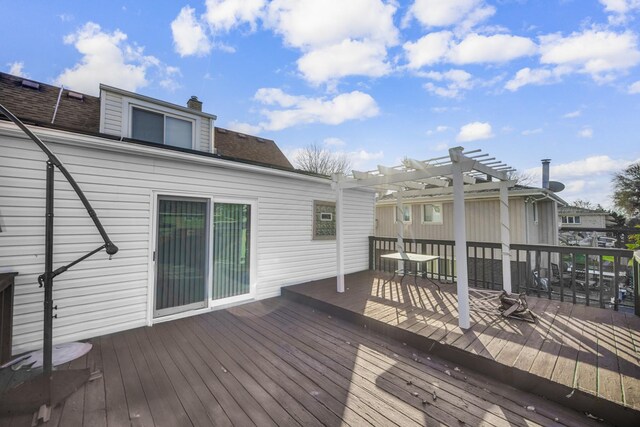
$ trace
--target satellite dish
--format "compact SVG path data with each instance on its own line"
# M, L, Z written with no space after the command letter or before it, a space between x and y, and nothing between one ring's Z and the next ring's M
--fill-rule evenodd
M556 181L549 181L549 190L556 193L559 192L563 191L565 189L565 185L563 183Z

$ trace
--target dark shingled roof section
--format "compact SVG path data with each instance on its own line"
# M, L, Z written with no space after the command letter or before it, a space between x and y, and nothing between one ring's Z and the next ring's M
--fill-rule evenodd
M60 87L50 85L37 82L39 89L22 86L23 80L34 81L0 72L0 103L3 105L24 122L52 126L51 123L60 91ZM71 130L76 130L95 133L99 132L100 106L100 98L82 94L82 100L69 97L70 90L65 89L62 94L53 126Z
M286 168L294 168L273 140L266 139L244 134L221 128L216 128L214 145L217 154L229 157L238 158L255 162L264 163Z
M42 83L0 72L0 102L23 122L67 130L73 130L94 135L99 133L100 109L100 98L84 94L81 101L69 96L70 90L63 90L54 123L51 122L60 90L58 87ZM293 169L293 167L273 140L265 139L220 128L216 128L215 139L216 154L231 159L235 159L287 169ZM38 89L22 86L23 79L40 85ZM103 135L111 139L111 135Z

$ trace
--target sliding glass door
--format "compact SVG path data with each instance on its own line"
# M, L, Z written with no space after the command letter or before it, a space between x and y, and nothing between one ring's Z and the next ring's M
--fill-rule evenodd
M158 201L156 260L156 284L154 316L161 316L192 309L206 307L207 294L206 296L208 256L208 211L209 201L204 199L194 199L161 197Z
M213 222L213 276L212 299L216 300L240 296L250 293L250 269L251 205L247 204L223 203L214 203Z

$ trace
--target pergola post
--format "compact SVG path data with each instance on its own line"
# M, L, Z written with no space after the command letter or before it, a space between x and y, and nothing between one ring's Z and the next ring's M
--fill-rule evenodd
M343 227L343 189L341 185L342 178L342 174L336 174L334 178L336 193L336 256L337 278L337 292L342 294L345 290L344 277L344 250Z
M404 214L402 202L403 198L403 191L399 189L396 193L396 239L397 237L396 246L396 250L402 255L405 253L404 248L404 241L403 237L404 229ZM398 261L398 270L404 270L404 261Z
M500 186L500 207L501 241L503 284L503 288L508 294L512 294L511 271L510 235L509 201L508 203L508 181L501 181Z
M457 147L449 150L452 163L452 173L454 204L454 230L457 285L457 289L459 320L459 327L463 329L470 329L470 313L468 283L466 230L464 190L463 171L460 162L462 155L462 148Z

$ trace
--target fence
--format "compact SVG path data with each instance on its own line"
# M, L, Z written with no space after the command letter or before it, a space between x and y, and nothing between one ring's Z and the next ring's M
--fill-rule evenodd
M520 293L580 304L633 311L640 316L640 299L638 295L638 284L640 256L634 257L633 251L617 249L542 245L511 244L511 272L512 292ZM467 261L469 285L474 287L497 290L502 288L502 266L501 247L500 243L467 242ZM455 242L450 240L406 239L404 243L404 252L435 255L441 258L424 273L433 279L445 282L452 282L456 280ZM380 257L387 253L396 252L396 238L369 237L369 269L391 272L397 268L395 262Z

